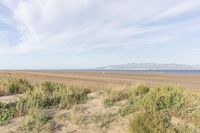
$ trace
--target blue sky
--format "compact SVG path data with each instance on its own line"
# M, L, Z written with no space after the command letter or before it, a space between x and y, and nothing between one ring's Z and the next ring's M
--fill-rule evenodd
M45 0L0 0L0 69L61 69L90 68L115 64L132 63L142 63L146 62L161 63L196 64L200 64L200 0L108 0Z

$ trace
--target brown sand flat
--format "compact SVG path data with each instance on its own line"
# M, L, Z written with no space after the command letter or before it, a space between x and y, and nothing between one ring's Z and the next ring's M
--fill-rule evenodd
M173 85L190 88L195 89L200 89L200 74L154 74L134 73L115 73L107 72L109 73L95 72L65 72L45 71L0 71L0 79L1 79L14 76L24 77L32 81L33 82L50 81L69 84L78 83L82 83L88 87L92 89L94 89L102 87L108 84L116 83L119 84L125 84L144 83L152 86L167 85Z

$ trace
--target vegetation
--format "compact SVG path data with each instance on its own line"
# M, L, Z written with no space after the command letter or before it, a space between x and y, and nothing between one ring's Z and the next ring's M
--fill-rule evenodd
M35 109L30 110L27 115L25 119L25 123L22 125L22 129L26 131L33 132L38 132L38 133L42 130L44 125L48 122L49 119L47 115L42 109L38 108L33 108Z
M105 90L107 96L104 100L104 103L105 107L110 107L114 105L116 103L123 100L127 99L128 96L129 98L131 91L130 93L130 89L126 88L126 86L114 85L115 86L111 86Z
M191 95L191 94L180 88L168 87L155 88L149 89L151 88L141 85L137 87L122 87L120 92L118 90L119 96L125 93L130 94L125 96L122 100L126 100L126 103L120 107L119 112L122 116L127 116L125 115L134 114L130 121L129 128L132 133L148 133L150 132L155 133L159 132L163 133L168 132L194 132L199 128L200 116L199 114L200 100L196 94ZM172 120L173 117L175 117L179 120L176 121L189 121L194 124L193 127L186 127L187 123L181 125L181 126ZM117 98L113 95L111 96L109 95L114 93L109 92L104 102L109 99L113 99ZM112 100L112 105L113 105L121 100ZM109 90L114 92L117 90ZM138 115L134 115L135 112Z
M62 109L68 109L72 107L73 105L85 102L87 99L87 95L88 91L86 89L82 88L74 87L76 86L66 87L65 85L61 84L53 83L49 82L45 82L40 85L38 85L32 90L26 92L23 96L19 97L19 98L16 103L16 108L18 115L22 115L27 113L32 107L35 108L47 108L45 109L56 107Z
M91 114L84 110L86 108L77 104L86 103L89 91L83 87L73 86L68 86L61 84L49 82L45 82L38 84L31 85L27 80L21 79L10 79L7 81L0 81L0 95L23 94L19 96L14 104L10 104L0 103L0 125L4 125L15 117L22 116L26 119L20 130L27 132L39 132L54 129L53 118L48 115L48 111L57 109L70 111L70 115L66 117L65 121L67 120L76 125L86 125L89 123L95 123L99 128L108 128L110 123L111 123L120 117L121 118L129 119L129 123L127 123L130 133L150 133L148 132L157 133L157 132L164 133L186 133L190 132L192 133L200 131L200 92L188 92L188 90L174 87L167 87L151 88L144 85L134 86L127 86L113 85L104 90L104 99L102 104L106 107L101 110L102 113L98 112ZM57 115L57 119L62 119L63 115ZM112 111L113 108L116 111Z
M29 80L18 78L13 78L11 79L5 80L1 80L0 83L0 96L8 95L19 94L23 93L29 90L32 90L33 88L33 86L27 81Z
M11 119L14 117L15 110L13 106L9 104L0 103L0 125L4 125L5 124Z

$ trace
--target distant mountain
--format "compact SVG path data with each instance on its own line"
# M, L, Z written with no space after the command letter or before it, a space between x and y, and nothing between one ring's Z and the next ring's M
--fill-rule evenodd
M102 67L95 68L95 69L100 70L200 70L200 65L191 65L175 64L164 64L148 63L127 63L129 64L113 65Z

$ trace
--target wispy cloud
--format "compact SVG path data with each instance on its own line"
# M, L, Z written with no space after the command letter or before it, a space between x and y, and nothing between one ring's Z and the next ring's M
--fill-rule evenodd
M80 0L75 2L70 0L63 0L59 1L55 0L42 0L28 1L20 0L16 1L8 0L4 0L1 4L11 13L16 25L18 31L21 35L20 40L16 45L10 47L10 50L19 53L25 53L37 51L43 51L47 50L52 51L65 51L73 50L82 51L95 48L106 47L124 46L124 44L129 44L131 48L138 44L138 40L137 36L140 36L140 34L147 33L144 37L142 34L140 39L153 36L150 33L156 34L156 30L158 31L163 29L167 31L171 28L166 29L166 26L154 27L142 27L141 23L147 23L153 20L161 21L161 19L165 19L189 12L190 11L198 11L200 4L197 0L176 1L172 0L165 1L153 0L148 1L142 0L138 1L134 0L104 1ZM160 43L160 39L154 39L155 43Z
M18 54L44 52L49 53L76 52L76 53L100 49L111 48L126 49L142 47L146 45L163 45L180 43L180 40L187 34L191 34L196 31L199 31L200 17L200 0L166 0L162 1L158 0L108 0L110 1L104 0L97 1L91 0L79 0L75 1L71 0L15 0L17 1L9 0L1 0L0 3L0 54ZM189 15L191 17L185 17Z

